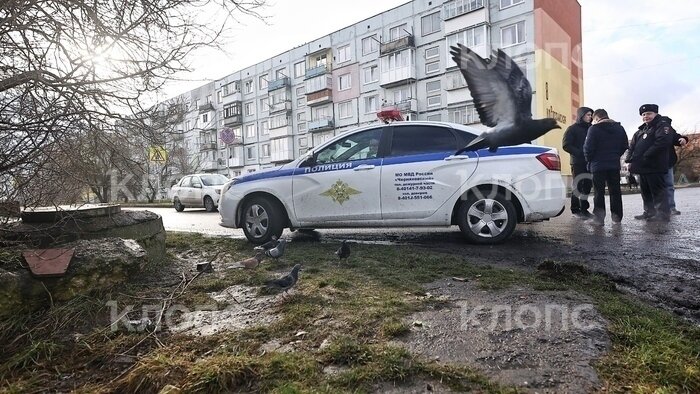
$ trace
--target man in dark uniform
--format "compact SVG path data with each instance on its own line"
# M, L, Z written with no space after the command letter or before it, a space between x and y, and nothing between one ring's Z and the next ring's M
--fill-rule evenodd
M575 123L568 127L563 136L563 149L571 155L571 168L573 180L572 185L571 204L571 211L573 215L583 218L590 217L588 197L592 187L591 175L588 170L586 161L583 150L584 143L587 135L588 129L591 125L593 110L587 107L580 107L577 111L577 118Z
M672 141L672 129L670 119L658 114L658 104L645 104L640 107L639 112L644 122L633 136L626 162L630 163L629 169L631 173L639 174L641 192L644 205L644 213L635 217L635 219L651 221L669 221L670 213L669 201L666 192L664 177L668 170L669 160L669 152Z

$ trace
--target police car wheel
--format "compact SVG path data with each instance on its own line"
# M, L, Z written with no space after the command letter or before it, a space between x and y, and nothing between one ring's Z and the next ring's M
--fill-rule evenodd
M246 237L251 243L260 244L267 242L272 239L273 234L279 238L283 232L284 214L279 206L267 198L261 197L257 197L246 202L243 212L243 230Z
M180 201L178 198L175 198L174 201L174 208L177 212L181 212L184 211L185 207Z
M207 212L212 212L216 210L213 200L210 196L205 196L204 199L204 206Z
M517 213L515 207L512 202L499 192L494 196L479 196L472 194L466 201L462 203L458 211L458 224L464 236L471 242L481 244L492 244L501 242L510 236L513 232L515 228L517 220Z

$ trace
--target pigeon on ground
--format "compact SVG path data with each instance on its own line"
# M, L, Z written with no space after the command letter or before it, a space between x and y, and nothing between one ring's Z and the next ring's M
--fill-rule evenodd
M339 260L347 259L350 255L351 252L350 247L347 242L347 240L344 240L339 248L335 253L338 256Z
M279 243L278 238L276 235L272 235L271 240L261 245L256 246L254 249L256 251L266 251L270 249L275 248L278 244Z
M300 264L296 264L292 269L290 273L278 279L274 279L267 282L266 285L267 289L281 291L285 291L285 293L296 284L301 266Z
M242 265L244 268L248 269L252 269L257 267L264 258L264 253L260 251L256 253L256 255L250 258L239 261L238 264Z
M493 153L500 146L516 145L533 141L554 128L561 128L554 118L532 119L531 107L532 95L532 87L519 67L503 50L494 51L495 59L486 60L470 49L458 43L458 46L452 46L450 52L466 81L482 124L493 129L482 134L456 153L472 151L488 147Z
M281 257L284 253L286 246L287 241L285 239L281 239L277 245L277 246L264 252L266 256L277 259Z

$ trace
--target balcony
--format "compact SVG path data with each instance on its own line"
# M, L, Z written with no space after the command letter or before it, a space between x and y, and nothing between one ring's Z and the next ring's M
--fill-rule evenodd
M392 70L382 71L380 75L380 86L384 88L388 88L402 84L410 82L415 82L416 78L416 72L412 60L410 65L393 69Z
M290 112L292 109L291 101L286 100L281 102L275 103L269 105L269 113L272 114L280 112Z
M201 165L201 170L206 172L213 171L217 171L218 169L218 164L216 160L207 160L200 163Z
M327 73L330 72L330 67L327 65L321 65L319 66L307 69L306 72L304 79L307 80Z
M229 158L227 164L229 168L241 167L245 165L244 160L243 158L239 156L240 157L235 157Z
M415 99L408 99L397 103L395 103L396 108L400 110L403 113L416 113L417 111L417 100Z
M318 132L333 129L334 125L333 119L329 117L330 118L324 118L313 120L308 123L308 132Z
M224 125L230 127L230 126L234 126L241 125L242 123L242 118L241 114L234 114L224 118Z
M288 162L294 160L294 154L293 150L284 150L282 151L278 151L274 152L273 151L271 156L270 161L274 163L283 162Z
M214 107L212 103L206 103L204 104L199 106L199 112L200 114L205 113L210 111L214 111Z
M268 82L268 92L279 89L291 86L291 82L289 77L285 77L272 81Z
M331 88L327 89L308 94L307 94L306 98L306 102L307 106L312 106L324 104L328 103L333 101Z
M274 139L293 136L294 135L292 126L290 125L286 125L280 127L274 128L270 128L269 133L269 137L270 139Z
M407 35L405 36L386 43L382 43L380 46L380 56L405 49L410 48L415 48L414 38L413 35Z
M216 142L205 142L207 143L202 143L200 146L200 151L217 150L217 146Z

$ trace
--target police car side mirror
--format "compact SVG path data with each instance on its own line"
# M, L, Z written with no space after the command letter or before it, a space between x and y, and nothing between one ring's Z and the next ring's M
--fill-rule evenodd
M311 167L315 165L316 164L316 160L314 156L315 155L310 155L300 163L300 167Z

